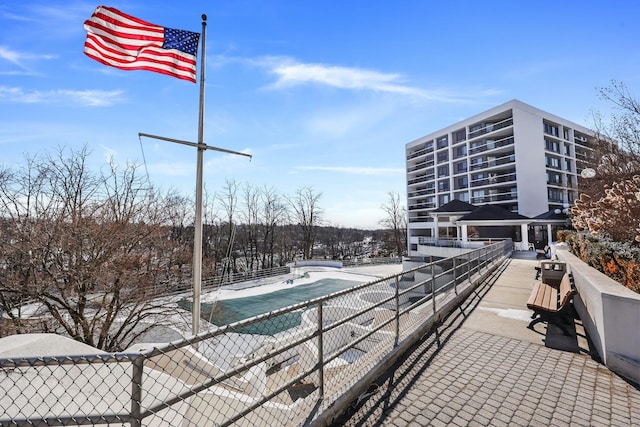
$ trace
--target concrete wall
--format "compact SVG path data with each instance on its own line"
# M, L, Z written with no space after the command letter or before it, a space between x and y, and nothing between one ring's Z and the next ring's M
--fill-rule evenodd
M291 268L304 267L323 267L342 268L344 264L340 261L326 260L299 260L295 262L287 263L286 266Z
M542 116L534 109L525 109L521 104L513 108L515 152L515 160L517 175L518 213L529 217L533 217L547 211L548 207L544 145L543 126Z
M568 251L557 248L556 252L559 258L567 263L574 278L578 294L574 299L574 305L595 348L607 367L613 371L635 382L640 384L640 295L628 289L595 269L590 267Z

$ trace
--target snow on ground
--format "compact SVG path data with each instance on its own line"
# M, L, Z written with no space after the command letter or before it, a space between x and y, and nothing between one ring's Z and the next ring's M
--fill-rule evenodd
M391 265L377 265L358 267L341 268L325 267L301 267L294 269L291 274L272 277L226 286L214 291L201 294L201 303L211 303L217 300L240 298L265 294L302 285L309 284L324 279L339 279L365 283L400 273L402 269L402 264L393 264Z

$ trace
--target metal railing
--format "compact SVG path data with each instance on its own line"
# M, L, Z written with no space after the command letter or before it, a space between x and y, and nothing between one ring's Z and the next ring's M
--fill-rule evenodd
M214 425L298 425L328 423L368 386L388 365L466 297L511 251L511 240L490 244L465 254L427 264L387 277L210 330L195 336L165 344L138 344L122 353L103 353L56 357L52 356L0 359L0 425L85 425L127 423L133 426ZM217 310L231 310L221 299Z

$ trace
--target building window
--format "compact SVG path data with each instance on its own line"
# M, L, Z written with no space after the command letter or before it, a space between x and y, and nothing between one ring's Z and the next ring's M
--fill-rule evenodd
M443 148L448 146L448 140L447 136L446 136L439 138L437 141L437 147L438 149Z
M465 140L466 138L466 133L464 129L463 129L454 133L454 143L460 142Z
M546 166L551 168L560 169L560 159L555 157L545 156L545 162Z
M439 206L442 206L450 201L449 199L449 195L447 194L443 195L439 195L438 198Z
M448 151L437 152L437 163L442 163L448 161Z
M456 193L455 198L458 200L465 202L469 202L469 196L468 192L463 192L459 193Z
M471 177L471 182L476 184L474 185L476 186L480 185L484 185L487 183L485 182L486 176L484 173L476 173L478 174L473 174Z
M476 170L481 168L483 164L483 158L481 157L471 158L471 170Z
M438 166L438 177L444 177L449 176L449 165Z
M558 141L545 138L545 149L549 151L554 151L552 152L560 153L560 145Z
M547 184L554 185L560 185L562 181L561 176L559 173L551 172L547 172Z
M558 127L558 125L546 122L545 123L544 121L543 126L544 133L554 136L559 136Z
M548 189L548 200L551 202L562 202L562 193L559 189L549 188Z
M469 130L470 130L469 136L472 138L481 135L483 132L483 125L481 124L478 124L471 126Z
M464 144L455 148L455 158L458 158L463 157L467 155L467 148L466 144Z
M467 176L463 176L455 179L455 189L460 189L467 188L468 186L468 180Z
M570 130L569 128L563 127L563 134L564 140L570 140Z
M457 162L454 167L455 173L462 173L467 172L468 168L466 159L465 161Z
M440 192L445 191L449 191L449 180L447 179L443 180L438 181L438 191Z

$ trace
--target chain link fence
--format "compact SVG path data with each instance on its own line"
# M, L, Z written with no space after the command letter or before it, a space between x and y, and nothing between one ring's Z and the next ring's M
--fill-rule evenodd
M493 269L511 252L511 241L492 244L456 257L441 260L352 288L213 329L195 336L166 344L138 344L121 353L101 353L73 356L0 359L0 426L40 425L223 426L285 425L290 426L327 423L361 392L389 361L391 356L414 342Z

